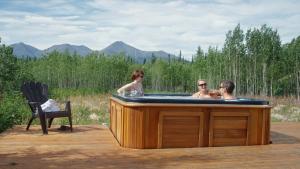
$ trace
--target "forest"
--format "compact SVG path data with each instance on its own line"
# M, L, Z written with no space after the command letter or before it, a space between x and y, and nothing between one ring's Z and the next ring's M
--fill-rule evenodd
M143 84L146 92L193 93L197 88L196 83L198 79L203 79L207 80L209 88L216 89L220 82L225 79L234 81L236 85L235 94L238 96L288 96L300 100L300 36L296 37L287 43L283 44L277 31L267 25L263 25L259 28L251 28L244 32L238 24L234 29L228 31L224 42L224 46L210 46L206 53L200 46L195 50L195 53L190 61L183 58L181 53L176 57L170 57L167 59L162 59L154 55L142 64L136 62L124 53L108 56L98 52L95 52L84 57L74 54L53 52L40 58L17 58L12 54L13 50L8 46L1 44L0 50L0 129L21 122L8 119L18 119L9 116L22 116L22 113L18 113L25 109L26 105L20 106L14 106L18 101L24 104L24 102L19 90L20 86L23 82L31 80L38 81L48 84L50 89L66 96L75 95L86 95L98 93L113 93L124 84L130 82L130 78L131 72L135 69L143 69L145 73Z

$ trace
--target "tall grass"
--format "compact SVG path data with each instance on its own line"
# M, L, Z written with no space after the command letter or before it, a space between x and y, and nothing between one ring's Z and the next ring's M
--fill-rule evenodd
M68 100L71 102L72 116L73 124L83 124L81 125L90 124L96 124L109 123L109 111L108 113L109 105L109 94L96 94L98 95L93 94L95 95L70 96L66 98L53 98L59 101L62 110L64 105L63 102ZM60 119L55 119L53 124L68 124L67 118L62 118Z
M271 111L271 115L272 121L277 122L283 121L296 122L300 122L300 100L296 100L298 99L295 97L290 96L286 97L276 97L258 96L246 96L246 97L259 99L268 100L270 104L272 107Z
M273 106L272 111L271 118L272 116L272 121L285 121L296 122L300 122L300 100L298 100L294 97L272 97L274 98L270 98L271 105Z
M73 121L73 124L78 124L82 125L89 124L96 124L109 123L109 98L112 94L98 94L86 92L83 94L77 91L75 92L71 91L55 90L49 97L56 100L59 102L62 109L64 108L63 102L68 100L71 101L71 105ZM15 92L17 93L4 94L0 101L0 132L4 131L7 128L11 127L15 124L26 124L31 116L31 112L27 104L25 99L20 95L22 94ZM267 97L255 96L254 98L260 99L269 100L272 107L271 113L272 121L287 121L300 122L300 101L295 98L291 97ZM68 118L58 118L53 121L53 124L68 124ZM40 122L37 118L32 124L39 124ZM161 93L167 93L165 92L158 92Z
M67 94L63 96L56 93L56 97L53 98L61 102L67 100L71 101L72 112L73 122L75 124L96 124L109 123L109 98L112 94L91 94L83 95L77 94L73 96ZM300 122L300 105L299 101L295 98L291 97L277 97L247 96L245 97L252 98L268 100L273 108L271 110L271 115L272 121L287 121ZM67 118L62 118L54 120L54 124L68 124ZM158 92L161 93L167 93L165 92ZM157 93L152 91L151 93ZM63 106L63 104L60 105Z

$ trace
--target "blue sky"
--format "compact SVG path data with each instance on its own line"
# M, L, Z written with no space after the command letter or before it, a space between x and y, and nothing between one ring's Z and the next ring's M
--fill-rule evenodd
M274 29L277 29L283 43L286 43L300 35L300 1L296 0L272 0L262 1L256 0L252 1L248 0L179 0L175 1L167 0L162 1L154 0L88 0L84 1L78 0L53 0L49 1L37 0L0 0L0 35L2 43L9 44L20 42L27 43L40 49L44 49L56 44L67 43L77 45L84 45L95 50L99 50L107 46L115 41L122 41L140 49L149 51L154 50L163 50L172 54L178 55L180 50L186 58L190 58L195 52L199 45L205 50L210 46L217 46L222 47L224 42L226 33L234 28L239 22L244 31L250 28L259 28L262 24L266 24Z

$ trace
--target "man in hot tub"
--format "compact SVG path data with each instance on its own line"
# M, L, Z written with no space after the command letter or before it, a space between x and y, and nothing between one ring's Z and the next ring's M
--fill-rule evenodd
M232 81L228 80L225 80L221 82L219 88L219 92L220 92L222 96L221 99L232 100L230 99L235 99L237 98L233 95L234 87L235 89L235 85Z
M194 98L209 99L213 98L209 95L207 87L207 82L204 80L198 80L197 84L198 88L198 92L193 94L192 97Z

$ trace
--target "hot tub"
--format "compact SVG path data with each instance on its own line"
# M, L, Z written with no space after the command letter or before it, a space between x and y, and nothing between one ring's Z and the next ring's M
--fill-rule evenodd
M110 129L118 142L122 147L143 149L148 148L178 148L197 147L220 146L264 145L269 143L270 135L270 111L271 107L268 101L251 99L239 98L235 100L196 99L187 94L147 94L142 97L125 97L114 95L110 98Z

